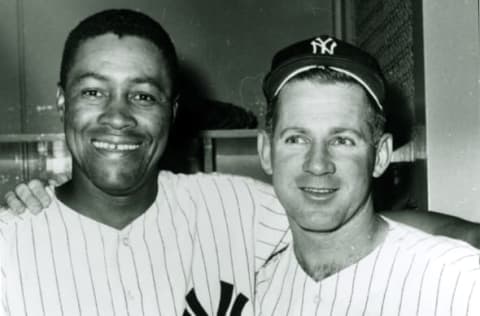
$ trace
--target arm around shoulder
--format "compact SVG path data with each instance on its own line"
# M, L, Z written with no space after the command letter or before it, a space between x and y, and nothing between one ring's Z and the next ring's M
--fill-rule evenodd
M50 205L51 201L47 188L41 181L35 179L26 184L22 183L17 185L14 190L10 191L5 194L5 201L9 208L11 213L19 214L24 212L26 209L30 210L34 214L38 213Z
M441 235L465 241L477 248L480 248L480 224L472 222L452 216L431 211L405 210L394 211L387 211L380 213L389 218L414 227L434 235Z

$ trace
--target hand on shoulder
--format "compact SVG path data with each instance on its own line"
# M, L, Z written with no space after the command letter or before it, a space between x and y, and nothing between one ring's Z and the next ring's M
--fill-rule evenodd
M18 184L15 189L7 192L4 197L5 201L9 208L0 210L1 213L10 213L14 215L18 215L23 213L27 210L34 214L37 214L50 205L51 201L47 186L39 180L35 179L27 183Z

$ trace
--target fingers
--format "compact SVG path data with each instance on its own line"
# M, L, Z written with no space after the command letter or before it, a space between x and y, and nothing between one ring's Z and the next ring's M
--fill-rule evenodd
M41 181L34 179L29 182L28 185L29 188L33 194L37 199L41 206L41 209L48 207L50 205L51 201L49 194L48 194L44 185ZM27 202L27 206L29 209L29 205Z
M4 196L5 200L9 207L11 211L12 212L16 214L20 214L24 212L26 209L22 202L17 198L16 194L12 191L8 191Z
M22 183L17 186L14 191L10 191L5 194L5 200L13 214L16 215L22 214L27 208L31 213L36 214L40 212L44 208L48 207L51 202L49 194L41 181L37 180L33 180L26 184Z
M23 204L34 214L36 214L41 211L43 207L41 203L38 199L33 193L28 185L22 183L15 188L15 192L18 197Z

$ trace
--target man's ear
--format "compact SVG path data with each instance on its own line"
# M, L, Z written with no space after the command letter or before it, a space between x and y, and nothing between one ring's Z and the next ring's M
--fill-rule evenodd
M56 99L57 111L59 112L62 123L64 119L65 105L65 97L63 88L59 86L57 86Z
M392 135L386 132L381 138L378 143L376 147L375 159L375 163L373 171L373 177L377 178L381 176L390 164L392 158L393 150L393 144Z
M266 174L271 175L272 175L272 166L271 139L269 134L264 130L259 130L259 131L257 135L257 147L258 155L260 159L261 165Z

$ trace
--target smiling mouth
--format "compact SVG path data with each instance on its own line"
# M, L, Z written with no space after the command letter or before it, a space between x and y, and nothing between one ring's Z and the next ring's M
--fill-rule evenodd
M307 194L311 197L316 198L323 199L331 197L331 196L340 189L336 188L327 188L307 187L300 187L300 190Z
M306 187L302 187L301 190L309 193L313 193L326 194L335 192L339 189L329 188L320 188Z
M133 151L139 148L141 144L123 143L114 143L110 142L93 140L92 143L93 146L98 149L110 151L115 151L124 152Z

